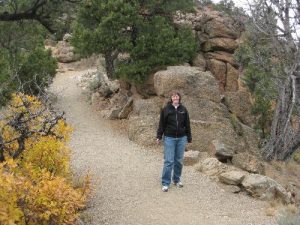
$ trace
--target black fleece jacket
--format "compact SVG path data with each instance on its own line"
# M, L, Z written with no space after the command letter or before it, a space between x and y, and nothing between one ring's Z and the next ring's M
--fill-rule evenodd
M186 108L181 104L177 107L177 109L170 103L168 103L161 112L160 116L159 127L157 131L157 139L161 140L163 135L165 136L172 137L182 137L186 135L189 143L192 142L189 114Z

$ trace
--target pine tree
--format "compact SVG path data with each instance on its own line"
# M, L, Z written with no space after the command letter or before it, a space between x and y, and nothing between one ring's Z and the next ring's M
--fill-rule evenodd
M144 1L140 0L132 1L116 0L118 1L108 0L104 1L98 0L92 0L83 3L79 11L76 24L74 30L74 36L72 43L82 55L90 55L94 53L100 53L104 55L108 77L112 78L113 76L136 82L143 82L149 73L162 66L190 61L195 54L196 46L191 29L177 27L173 24L172 15L178 10L191 10L193 7L193 1L185 1L181 0L173 1ZM117 60L120 54L124 54L129 55L123 60Z
M12 92L17 91L21 91L30 94L36 94L46 88L50 83L55 74L55 70L57 66L55 61L51 56L50 52L44 49L44 40L50 32L54 34L58 37L67 29L68 20L62 19L62 15L67 15L69 11L74 9L73 0L64 0L60 1L56 0L6 0L0 2L0 92L0 106L5 104L10 97Z

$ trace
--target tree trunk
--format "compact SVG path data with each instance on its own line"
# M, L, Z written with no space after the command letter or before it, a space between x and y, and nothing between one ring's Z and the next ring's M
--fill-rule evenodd
M282 89L281 90L280 97L277 102L276 108L272 124L270 138L268 142L263 150L263 155L266 160L270 160L274 159L279 160L284 160L288 158L297 148L299 144L299 130L296 132L292 126L291 119L294 108L297 103L299 106L299 100L300 86L298 83L298 79L300 79L299 73L300 65L298 65L292 73L288 77Z
M118 56L118 52L107 52L109 53L105 53L104 58L105 56L105 66L108 78L111 79L113 78L113 75L115 71L114 62L114 61L117 57Z

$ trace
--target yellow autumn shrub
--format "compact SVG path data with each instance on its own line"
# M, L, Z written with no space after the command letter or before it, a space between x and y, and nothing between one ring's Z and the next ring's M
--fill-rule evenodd
M21 208L22 207L18 207L19 202L23 199L26 193L23 190L26 184L23 179L16 177L10 170L7 163L2 163L0 166L0 224L6 225L17 224L24 224L24 214ZM12 165L12 161L8 163Z
M84 207L86 199L88 186L80 188L74 189L71 184L66 178L55 176L46 170L41 170L38 177L31 174L26 175L22 173L29 172L32 168L28 165L26 169L18 168L17 164L12 159L7 162L0 164L0 224L2 225L21 224L19 225L27 224L31 225L48 224L74 224L74 222L78 216L78 211Z
M44 224L46 221L46 224L74 224L74 222L78 216L78 211L84 207L86 198L82 189L74 189L68 181L64 178L56 176L51 175L48 171L42 174L42 179L35 185L28 189L28 194L25 198L25 202L28 220L29 224Z
M50 224L65 225L73 224L78 216L79 210L83 209L89 190L89 179L80 187L75 188L72 182L69 163L71 151L66 145L72 131L72 128L67 125L62 117L60 117L42 104L37 98L18 93L13 95L13 98L0 121L0 152L3 156L0 165L0 225L21 225L25 224L30 225Z
M45 169L50 172L56 175L61 175L65 176L69 174L69 170L70 152L69 148L65 144L65 143L53 137L49 136L43 136L45 137L40 137L34 140L30 140L26 143L26 147L21 160L20 160L22 164L26 164L30 163L33 167L33 169L38 170Z

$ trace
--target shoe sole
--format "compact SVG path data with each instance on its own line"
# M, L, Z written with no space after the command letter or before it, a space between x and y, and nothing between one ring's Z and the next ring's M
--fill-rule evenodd
M173 183L176 187L181 188L183 188L183 185L179 185L175 183Z
M163 192L168 192L169 188L165 189L162 189Z

